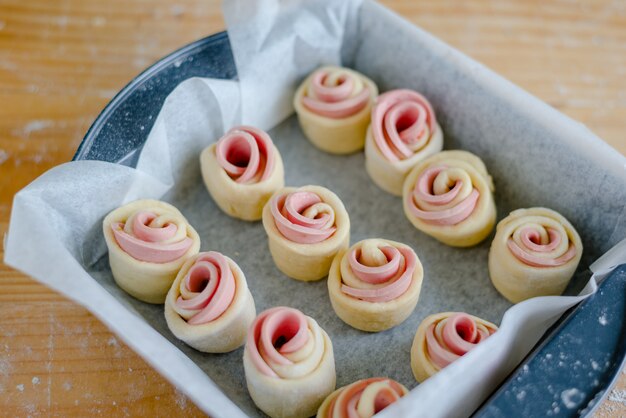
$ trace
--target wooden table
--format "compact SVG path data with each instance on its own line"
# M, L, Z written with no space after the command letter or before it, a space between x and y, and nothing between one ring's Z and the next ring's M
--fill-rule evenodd
M7 230L12 195L48 168L69 160L92 121L114 94L139 72L160 57L186 43L224 29L217 0L106 0L0 0L0 236ZM584 123L622 153L626 153L626 1L547 0L497 1L385 0L385 4L407 18L490 67L558 109ZM112 334L86 310L18 272L0 264L0 416L137 416L202 416L199 410ZM596 413L597 417L626 417L626 375L622 374L619 383Z

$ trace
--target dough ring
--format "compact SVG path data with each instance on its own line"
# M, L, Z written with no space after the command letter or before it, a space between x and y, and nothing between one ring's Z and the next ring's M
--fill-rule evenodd
M339 251L347 248L349 243L350 223L348 214L341 200L331 190L318 186L306 186L298 188L289 187L279 190L263 209L263 224L268 237L269 248L276 266L286 275L295 279L305 281L319 280L328 274L332 260Z
M244 274L233 260L217 252L202 252L187 260L181 269L168 293L165 304L165 317L169 328L176 337L197 350L210 353L221 353L233 351L244 344L248 329L256 315L255 304Z
M489 252L489 271L492 282L498 291L511 302L516 303L532 297L562 294L576 270L582 256L583 248L581 240L577 232L568 220L553 210L545 208L516 209L498 223L495 236Z
M341 67L327 66L319 69L312 73L297 89L294 99L294 106L302 129L307 138L318 148L324 151L335 154L348 154L361 150L364 145L366 130L370 120L370 111L375 98L378 94L377 86L370 79L355 71Z
M336 390L326 398L318 410L316 418L346 418L350 417L361 418L371 418L376 414L408 393L408 389L401 384L389 378L371 378L360 380Z
M455 361L497 331L498 327L492 323L466 313L454 312L446 312L428 316L421 323L414 338L411 350L411 368L417 381L422 382Z
M492 180L480 158L466 151L455 150L453 151L444 151L430 157L417 165L406 178L403 191L403 202L405 215L416 228L448 245L458 247L467 247L475 245L484 240L489 235L495 224L496 218L496 210L493 195L494 188Z
M427 99L415 91L404 89L388 91L379 96L372 110L371 123L367 131L365 147L365 157L366 169L373 182L387 192L397 196L401 196L405 179L408 173L417 163L442 150L443 146L443 133L436 119L435 113Z
M355 244L346 251L340 251L334 259L328 278L328 291L333 309L342 320L353 327L365 331L376 332L388 329L401 323L412 313L418 301L424 274L422 264L413 250L405 244L383 239L366 239Z
M216 143L204 149L200 156L201 169L204 182L210 194L220 209L230 216L249 221L255 221L261 219L263 207L267 202L273 193L284 186L284 169L282 159L278 150L267 133L257 128L246 126L239 126L233 128L228 132Z
M325 398L334 391L336 382L335 367L332 344L328 336L315 320L292 308L284 307L275 307L261 313L254 321L249 331L243 356L244 368L248 390L255 404L264 412L272 418L301 418L313 416Z
M109 262L114 279L119 286L133 297L148 303L159 304L164 302L167 293L181 267L188 258L198 253L200 246L200 238L193 228L175 207L165 202L154 200L137 200L112 211L103 219L103 231L109 252Z

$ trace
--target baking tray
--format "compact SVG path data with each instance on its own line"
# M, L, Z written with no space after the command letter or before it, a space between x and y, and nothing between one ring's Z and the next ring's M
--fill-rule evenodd
M528 356L475 414L476 417L565 417L584 416L590 414L616 379L624 364L626 348L626 265L621 265L601 283L596 294L568 312L551 328ZM93 123L77 150L73 160L96 160L112 162L133 167L155 120L153 116L157 114L166 98L180 82L193 77L208 77L224 79L237 79L236 70L227 33L221 32L187 45L158 61L135 78L113 98ZM584 409L566 406L583 405Z

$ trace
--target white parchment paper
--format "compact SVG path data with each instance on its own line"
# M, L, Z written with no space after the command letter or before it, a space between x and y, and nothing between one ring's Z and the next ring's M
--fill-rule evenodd
M333 339L339 386L367 377L387 375L413 389L409 396L382 412L381 416L467 417L511 370L562 313L596 289L587 267L626 235L626 160L585 128L372 1L239 0L226 2L224 10L239 80L190 79L182 83L166 100L139 158L136 169L106 162L76 161L52 169L16 195L5 252L5 261L87 307L211 417L261 416L246 392L240 350L219 356L200 353L175 340L166 327L161 306L148 305L127 296L112 280L101 230L101 220L110 210L137 198L161 198L176 204L199 232L203 250L218 250L237 260L246 274L259 311L277 305L291 305L316 318ZM464 148L482 156L495 181L499 220L515 208L543 205L559 211L573 223L581 235L585 249L581 265L567 293L572 296L538 298L511 307L491 286L486 268L490 239L473 249L451 249L416 231L403 216L401 201L377 189L366 175L362 153L340 158L320 152L304 138L294 117L290 117L292 94L301 79L320 64L342 64L368 74L383 91L404 86L423 92L433 103L445 135L445 149ZM285 161L287 185L322 184L342 197L352 220L352 243L368 237L383 237L407 243L416 250L425 267L426 275L418 307L407 321L391 330L376 334L360 333L339 320L330 307L325 282L301 283L286 278L273 266L261 225L232 220L218 210L203 186L199 173L198 153L232 126L241 122L268 128ZM409 352L414 333L425 315L450 310L466 311L502 325L498 333L470 353L418 387L410 371ZM626 258L623 244L600 263L598 278Z

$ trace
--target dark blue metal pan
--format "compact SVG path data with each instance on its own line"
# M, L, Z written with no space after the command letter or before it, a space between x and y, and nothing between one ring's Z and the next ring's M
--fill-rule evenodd
M544 417L576 417L589 415L601 401L618 377L623 367L626 354L626 263L617 268L600 283L596 293L566 313L546 334L529 355L475 414L473 418Z
M475 417L573 417L588 415L618 376L624 361L626 349L626 264L614 271L600 286L598 293L568 312L546 335L525 360L475 414ZM235 80L237 73L227 33L221 32L190 44L163 58L140 74L115 96L93 123L76 152L73 160L100 160L133 166L166 97L181 82L192 77L210 77Z

